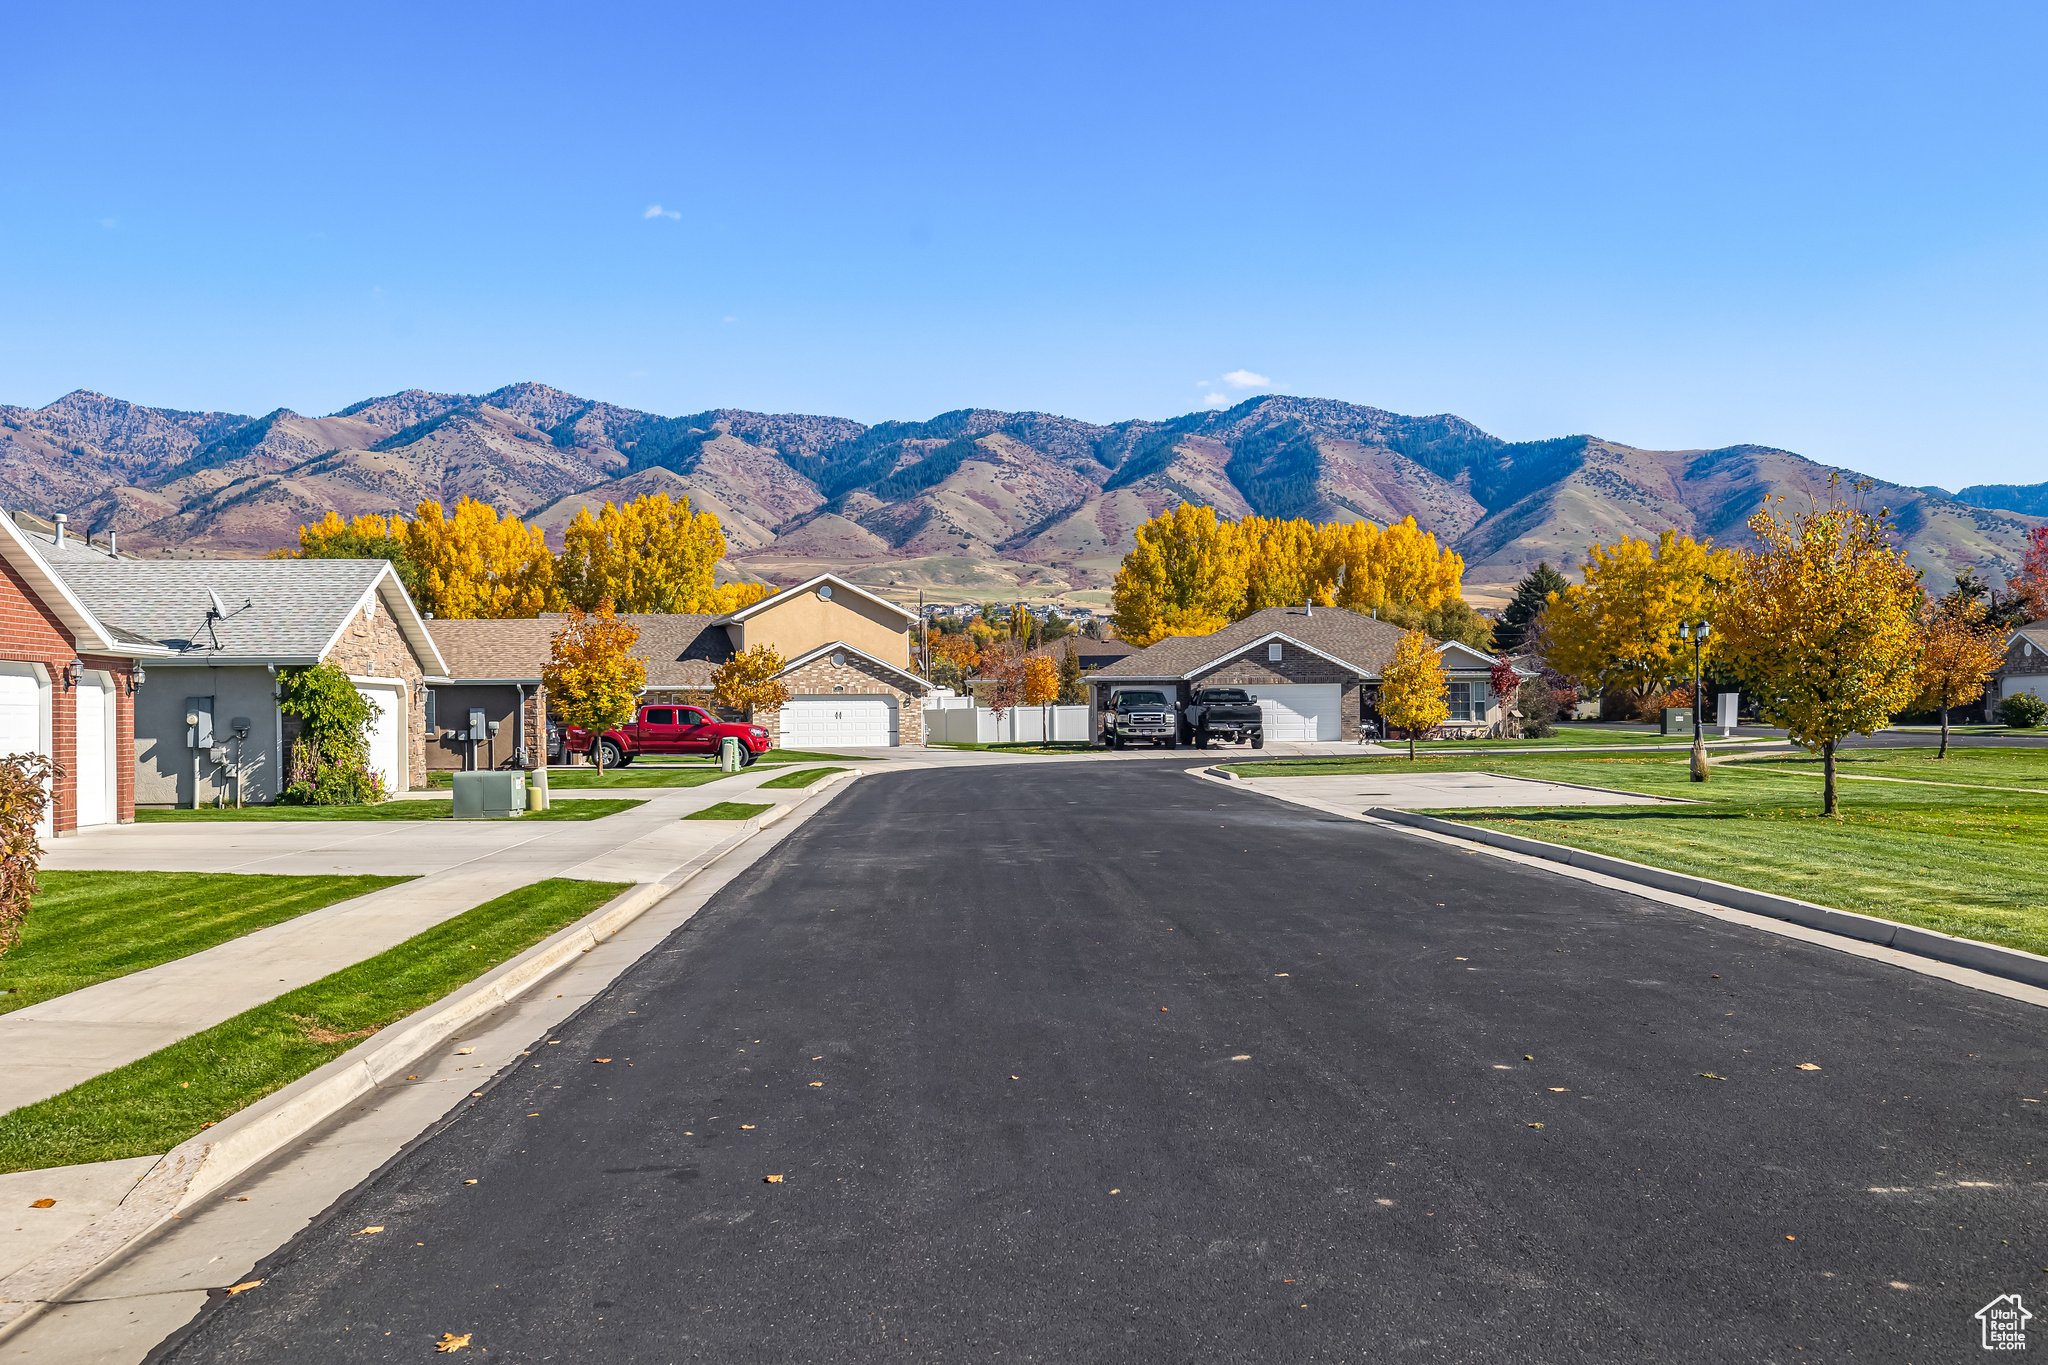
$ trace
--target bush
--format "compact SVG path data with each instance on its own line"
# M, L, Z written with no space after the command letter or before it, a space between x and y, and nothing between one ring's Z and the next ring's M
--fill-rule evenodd
M34 890L42 851L35 829L48 804L54 779L62 775L61 767L45 756L29 753L0 757L0 954L18 943Z
M2005 698L1996 709L1996 715L2001 724L2014 728L2031 728L2039 726L2048 716L2048 702L2033 694L2022 692Z
M303 669L287 670L282 676L280 710L300 720L305 733L292 744L288 782L279 799L286 804L343 805L374 803L385 798L383 778L368 767L368 725L382 709L362 695L339 668L325 664Z
M1520 717L1523 736L1531 738L1550 737L1556 733L1554 722L1558 713L1556 694L1547 679L1540 676L1524 680L1516 691L1515 705Z

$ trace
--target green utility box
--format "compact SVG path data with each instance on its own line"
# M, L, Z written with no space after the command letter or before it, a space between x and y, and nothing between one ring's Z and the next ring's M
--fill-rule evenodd
M720 770L727 773L738 773L742 766L740 739L734 736L728 735L721 738L720 749Z
M1693 708L1663 708L1661 713L1662 721L1661 734L1691 736L1693 722Z
M453 775L453 812L456 819L493 819L514 818L524 813L527 807L526 774L519 770L458 772Z

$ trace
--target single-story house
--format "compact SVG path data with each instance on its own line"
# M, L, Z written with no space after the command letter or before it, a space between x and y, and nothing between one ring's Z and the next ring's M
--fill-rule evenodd
M149 686L136 691L133 712L135 802L140 805L185 806L239 798L245 805L273 802L290 779L285 766L299 723L280 712L278 669L326 663L338 666L379 710L370 730L370 762L394 792L425 785L425 681L446 678L445 662L394 570L385 560L139 560L78 539L19 527L64 584L96 617L165 648L148 662Z
M1404 630L1388 622L1339 608L1296 606L1264 609L1207 636L1169 637L1089 676L1090 733L1099 733L1100 717L1116 690L1138 684L1169 690L1185 705L1194 689L1209 686L1246 686L1254 691L1265 714L1265 735L1270 739L1301 741L1357 741L1364 721L1377 733L1385 733L1377 708L1381 670L1392 658ZM1450 724L1488 725L1500 719L1500 709L1489 688L1493 657L1456 641L1437 644L1449 679Z
M2026 623L2014 630L2006 641L2001 666L1987 683L1983 704L1987 713L1994 712L2000 701L2022 692L2030 693L2048 702L2048 619Z
M546 762L546 712L541 671L550 656L550 642L558 621L533 618L443 620L430 618L424 622L449 669L445 682L430 679L424 709L426 768L448 771L540 766ZM470 717L480 711L486 724L480 734L471 734ZM488 730L494 721L499 727L495 737Z
M132 822L136 803L133 716L138 690L147 681L147 667L171 653L165 646L104 622L69 588L37 546L32 530L0 517L0 755L41 754L60 766L39 832L60 837L94 826Z

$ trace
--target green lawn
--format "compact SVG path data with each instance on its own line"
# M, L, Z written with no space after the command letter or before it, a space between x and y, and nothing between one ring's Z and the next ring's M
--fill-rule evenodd
M601 774L592 768L551 769L547 780L551 791L562 791L619 788L687 788L708 784L728 775L712 764L677 765L647 765L637 762L628 767L608 769Z
M744 821L773 808L773 803L746 803L725 801L682 817L688 820L733 821Z
M1351 759L1232 765L1243 776L1292 776L1350 772L1487 771L1698 800L1702 805L1441 811L1445 817L2034 952L2048 953L2048 886L2039 873L2048 863L2048 750L1954 750L1942 761L1929 749L1849 750L1839 758L1842 817L1822 816L1818 758L1796 753L1717 763L1707 785L1689 783L1685 755L1504 756L1422 759Z
M57 1095L0 1116L0 1173L162 1153L327 1062L376 1032L419 1010L594 910L630 885L550 879L519 889L444 922L386 951Z
M143 872L45 871L39 875L37 892L19 944L0 957L0 1014L183 957L322 907L413 878L376 876L297 876Z
M229 821L293 821L314 820L337 821L420 821L453 818L452 800L394 800L372 805L350 806L253 806L240 809L183 809L137 808L137 823ZM525 820L594 820L643 804L642 800L593 798L568 800L552 804L547 811L527 813L517 818Z
M805 788L830 774L849 770L841 767L821 767L796 770L761 783L758 789L780 789Z

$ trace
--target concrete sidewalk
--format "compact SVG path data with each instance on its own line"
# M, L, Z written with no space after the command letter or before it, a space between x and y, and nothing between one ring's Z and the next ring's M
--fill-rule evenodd
M1468 808L1689 804L1678 799L1482 772L1432 772L1412 774L1373 772L1341 775L1239 779L1234 785L1306 804L1356 811L1367 805L1416 810Z
M417 876L417 880L331 905L201 952L0 1016L0 1113L40 1100L377 953L499 895L549 877L635 882L658 881L732 837L735 824L683 819L688 813L744 795L776 773L744 773L703 788L651 790L643 806L592 822L234 822L119 826L54 843L43 865L52 870L135 870L297 874L362 873ZM800 790L747 797L787 804L805 794Z

